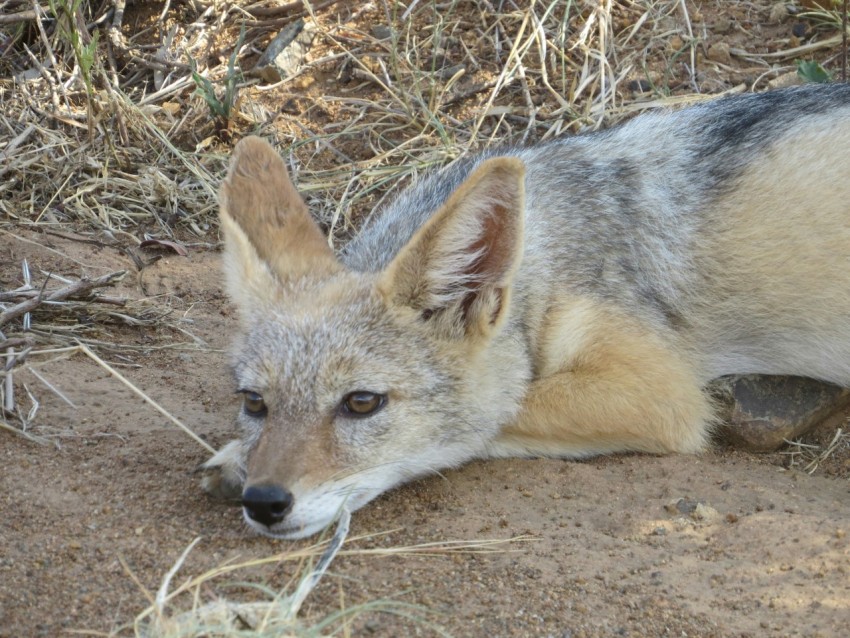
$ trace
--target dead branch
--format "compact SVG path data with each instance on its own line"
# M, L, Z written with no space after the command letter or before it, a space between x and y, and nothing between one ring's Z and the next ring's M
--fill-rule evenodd
M12 24L37 20L40 12L37 10L28 10L9 14L0 14L0 25L7 24ZM45 11L47 10L42 8L41 11Z
M0 341L0 350L5 350L9 348L15 348L23 346L31 347L34 342L32 338L28 337L13 337L8 339Z
M41 294L19 303L0 314L0 327L25 313L30 312L44 302L52 302L63 301L73 297L86 297L90 295L93 289L109 285L126 274L126 271L118 271L92 280L85 278L45 295Z

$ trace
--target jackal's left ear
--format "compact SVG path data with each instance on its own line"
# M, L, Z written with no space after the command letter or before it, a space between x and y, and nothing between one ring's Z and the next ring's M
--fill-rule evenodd
M379 289L390 303L409 307L418 312L424 322L432 322L442 334L455 337L490 334L506 314L513 275L521 260L523 244L524 206L524 164L517 158L499 157L485 161L477 167L441 208L411 239L390 264L379 280Z
M257 137L246 137L235 146L228 175L220 189L220 220L225 242L225 268L230 294L245 315L251 313L259 303L279 293L282 284L306 276L320 277L335 272L341 268L320 229L311 217L306 205L290 179L283 160L267 142Z

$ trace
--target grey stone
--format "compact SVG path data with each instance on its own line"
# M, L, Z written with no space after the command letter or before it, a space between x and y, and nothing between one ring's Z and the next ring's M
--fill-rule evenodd
M736 376L719 378L711 386L712 392L719 402L722 424L720 434L734 445L753 452L773 452L789 440L795 439L816 427L840 411L850 406L850 390L831 384L799 377L753 375Z
M666 511L671 514L680 514L691 515L702 502L688 497L681 497L671 501L664 506Z
M385 25L374 25L371 30L372 34L375 39L380 41L385 40L390 40L393 35L393 31L389 26Z
M248 75L259 77L268 83L275 83L294 75L301 67L316 35L316 26L311 22L305 23L304 19L298 19L281 30L271 42Z

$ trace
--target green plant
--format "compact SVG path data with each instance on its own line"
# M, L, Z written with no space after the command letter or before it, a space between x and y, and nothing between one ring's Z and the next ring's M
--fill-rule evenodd
M71 51L80 73L80 78L85 88L89 130L90 135L92 134L94 86L93 75L97 61L98 34L97 30L90 35L85 27L85 19L82 12L83 0L48 0L50 11L56 19L56 34L62 44Z
M799 13L797 18L807 20L816 27L823 27L830 30L839 30L841 34L840 75L842 83L847 81L848 53L848 7L848 0L819 0L812 9ZM814 80L818 82L827 80Z
M224 86L224 95L219 99L213 82L198 72L197 62L189 55L189 62L192 72L192 78L197 86L194 95L204 98L212 116L217 120L218 129L227 129L230 122L233 110L236 103L238 89L237 84L243 77L241 69L237 67L237 58L245 37L244 24L240 31L239 37L229 58L226 73L221 82Z
M797 75L807 83L827 83L833 80L831 73L822 67L820 63L814 60L796 60Z

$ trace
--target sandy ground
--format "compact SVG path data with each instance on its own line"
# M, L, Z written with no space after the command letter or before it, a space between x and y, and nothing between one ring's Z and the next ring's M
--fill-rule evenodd
M368 612L354 620L354 635L438 635L437 626L454 636L843 636L850 622L850 489L847 452L831 461L837 477L813 476L778 466L779 456L761 457L720 449L699 457L615 456L581 463L550 460L512 460L477 463L396 489L354 515L351 535L392 532L352 543L352 547L385 548L434 541L525 537L495 553L396 557L340 556L303 611L308 622L357 604L391 598L422 607L411 612L427 622ZM234 558L262 557L309 544L258 538L244 526L239 509L206 498L192 469L206 458L206 452L87 358L77 357L37 365L38 371L78 407L72 409L26 370L15 378L42 402L34 427L52 443L41 446L0 430L0 637L59 636L82 630L108 632L130 622L149 603L142 588L153 591L186 546L198 536L202 539L178 575L178 581ZM123 353L107 356L126 376L214 445L227 442L238 401L229 378L225 348L235 318L222 293L216 252L192 252L188 258L169 256L124 280L121 291L134 297L153 296L173 308L173 318L208 346ZM99 274L132 265L119 251L41 236L57 253L13 239L0 257L7 275L23 256L43 268ZM202 589L203 598L252 596L238 581L248 580L283 588L297 568L286 564L239 574ZM159 331L119 330L124 343L159 346L187 342L186 335L163 328Z

